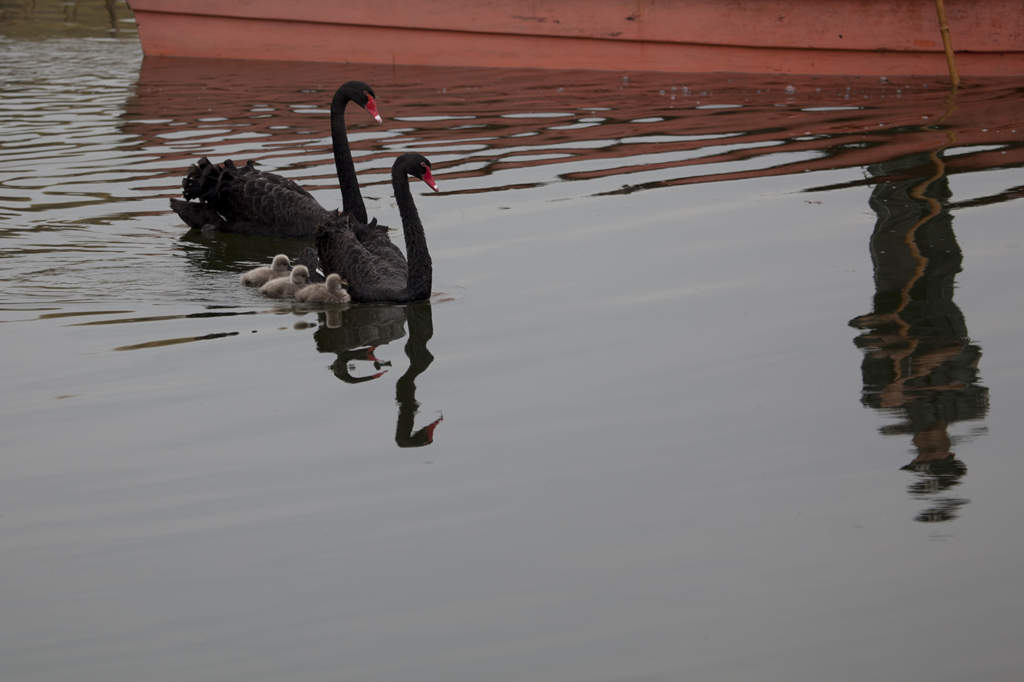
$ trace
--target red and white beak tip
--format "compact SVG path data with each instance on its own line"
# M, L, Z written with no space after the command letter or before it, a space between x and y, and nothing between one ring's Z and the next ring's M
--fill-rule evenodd
M383 120L377 108L375 100L372 96L367 93L367 102L365 106L366 111L371 115L378 124L382 124Z
M425 172L422 178L423 181L436 192L439 191L436 183L433 178L429 168L426 168Z

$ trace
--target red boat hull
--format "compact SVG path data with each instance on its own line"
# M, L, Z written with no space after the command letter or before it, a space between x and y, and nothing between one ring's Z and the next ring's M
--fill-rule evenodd
M423 0L413 3L385 0L362 3L339 3L323 0L131 0L146 55L306 61L502 67L571 68L629 71L897 75L943 75L947 70L934 3L923 0L621 0ZM945 0L958 69L963 76L1011 76L1024 74L1024 0Z

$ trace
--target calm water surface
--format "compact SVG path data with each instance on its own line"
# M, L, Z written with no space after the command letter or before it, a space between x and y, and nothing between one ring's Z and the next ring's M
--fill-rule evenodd
M134 39L0 39L0 381L0 679L26 682L138 680L489 680L1017 680L1024 668L1020 639L1024 457L1021 197L1024 193L1024 82L971 82L953 100L937 80L780 78L144 60ZM326 206L338 206L326 111L336 85L352 77L374 85L386 123L379 128L357 107L348 112L350 135L370 214L399 225L387 172L398 153L414 149L432 158L441 193L415 193L433 256L436 294L428 305L299 311L238 285L238 272L305 244L187 233L167 204L196 158L249 160L301 182Z

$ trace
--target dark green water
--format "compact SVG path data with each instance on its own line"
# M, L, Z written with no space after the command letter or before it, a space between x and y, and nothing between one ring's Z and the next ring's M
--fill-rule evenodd
M1022 82L972 82L951 101L939 81L736 77L143 60L136 41L122 38L0 39L0 382L0 678L6 681L217 680L1016 680L1024 663L1019 645L1022 484L1021 188L1024 184ZM396 155L412 149L431 157L441 193L415 194L433 257L435 295L428 305L300 312L238 285L237 273L303 244L189 234L166 206L197 157L252 159L305 185L326 206L339 206L325 110L335 86L352 77L375 85L385 125L351 110L350 133L370 214L398 225L387 172Z

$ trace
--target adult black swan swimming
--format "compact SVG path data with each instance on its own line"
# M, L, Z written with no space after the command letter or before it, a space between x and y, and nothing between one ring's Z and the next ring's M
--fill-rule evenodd
M309 237L329 213L305 190L296 183L282 176L257 170L251 161L240 169L229 160L217 165L204 158L190 168L182 183L184 200L171 198L171 207L191 228L295 238ZM348 102L353 101L371 114L379 124L382 120L376 106L374 91L368 84L358 81L348 81L338 88L332 100L330 117L333 153L343 201L343 210L362 224L368 223L366 211L360 191L345 127L344 114Z
M409 175L421 179L436 192L437 188L432 176L430 160L418 153L407 153L398 157L392 166L392 185L401 216L408 261L394 245L392 250L371 248L369 243L356 233L369 226L357 224L352 215L335 213L317 228L315 241L321 266L326 273L337 272L349 282L349 292L354 302L384 302L405 303L430 298L432 282L432 265L423 229L409 185Z

